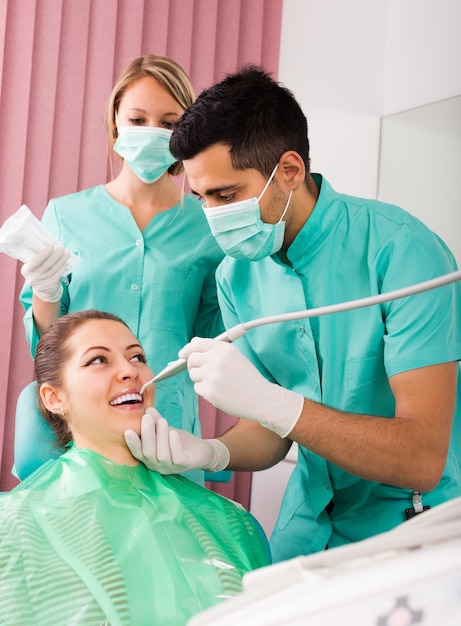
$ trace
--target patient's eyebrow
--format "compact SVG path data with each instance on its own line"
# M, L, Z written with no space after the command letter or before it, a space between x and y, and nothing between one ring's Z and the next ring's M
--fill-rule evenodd
M109 352L112 350L108 347L104 346L90 346L82 355L82 357L86 355L89 352L95 350ZM138 343L128 345L125 349L130 350L134 348L143 350L142 349L141 345Z

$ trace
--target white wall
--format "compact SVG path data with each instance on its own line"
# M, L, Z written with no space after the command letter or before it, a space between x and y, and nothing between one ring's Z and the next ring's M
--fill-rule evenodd
M417 215L425 224L440 236L451 249L461 268L461 96L457 96L383 117L381 137L380 175L378 197L388 202L403 206L410 212Z
M311 148L312 170L322 172L336 188L348 193L372 197L376 196L380 120L385 92L386 45L389 2L362 0L284 0L281 51L279 70L279 80L292 90L300 103L308 119Z
M456 0L319 0L284 0L279 80L292 90L306 113L310 129L312 169L323 173L338 190L358 195L376 197L378 179L380 124L382 116L461 94L461 2Z
M461 2L457 0L391 0L390 5L390 13L387 46L386 92L383 109L383 116L456 96L461 94Z
M337 190L359 196L376 198L378 192L381 120L383 116L461 94L461 2L456 0L284 0L279 80L292 90L307 116L311 148L312 170L321 172ZM280 470L268 470L255 477L252 490L252 511L270 534L286 482L293 465L280 464ZM451 206L454 231L460 206Z

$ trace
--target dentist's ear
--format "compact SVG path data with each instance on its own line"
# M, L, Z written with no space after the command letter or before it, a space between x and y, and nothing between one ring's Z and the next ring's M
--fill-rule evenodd
M287 184L290 190L295 191L299 186L304 184L305 181L306 171L304 162L301 156L294 149L286 152L280 157L278 171L279 175L278 180L279 184L281 179Z

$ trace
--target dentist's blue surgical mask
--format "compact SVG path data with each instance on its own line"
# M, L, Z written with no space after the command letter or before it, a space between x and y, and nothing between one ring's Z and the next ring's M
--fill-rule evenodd
M281 249L283 242L286 222L282 221L291 201L292 190L279 221L275 224L264 223L261 219L259 202L272 180L279 164L277 164L265 186L258 198L254 197L241 201L212 208L208 208L203 204L203 208L212 233L221 248L227 255L240 260L256 261L276 253Z
M169 147L169 143L172 131L157 127L117 126L118 136L113 149L124 159L139 178L146 183L151 184L158 180L176 160L171 154Z

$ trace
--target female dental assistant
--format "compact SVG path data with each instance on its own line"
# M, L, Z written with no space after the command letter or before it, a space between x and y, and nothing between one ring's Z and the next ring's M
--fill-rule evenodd
M200 204L193 196L184 194L171 177L181 172L181 168L169 151L169 137L176 122L195 98L191 83L183 69L169 57L150 55L135 59L129 64L114 86L107 108L106 124L111 146L123 160L120 173L108 183L50 201L41 220L65 248L43 250L22 267L26 282L19 297L26 310L24 322L33 355L40 336L54 319L68 312L96 308L116 314L123 318L145 347L150 368L155 372L177 357L178 350L195 335L214 336L223 330L216 294L215 271L224 255L211 234ZM171 425L199 434L198 402L189 376L185 373L157 385L156 407ZM64 283L61 278L67 254L66 248L81 257L82 261ZM30 424L25 432L17 422L16 437L30 436ZM15 467L20 478L23 459L15 457ZM201 482L204 473L198 472L194 477Z

